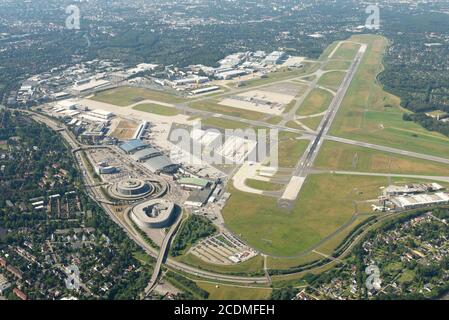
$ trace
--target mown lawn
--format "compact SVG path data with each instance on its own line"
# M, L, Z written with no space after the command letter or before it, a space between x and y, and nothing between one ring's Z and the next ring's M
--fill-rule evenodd
M438 133L427 131L416 123L403 121L402 117L405 111L399 105L401 99L384 91L377 81L377 75L383 70L382 59L386 49L387 41L384 37L373 35L358 35L351 37L352 40L369 44L367 51L342 103L341 107L330 130L330 134L343 137L406 150L421 153L445 157L449 156L449 138Z
M395 154L341 143L332 141L325 141L316 160L315 167L322 169L355 171L385 173L410 174L444 176L449 176L449 165L434 162Z
M201 288L209 292L209 300L266 300L270 297L272 289L270 288L259 288L218 284L209 283L207 282L197 281L197 285Z
M388 182L387 178L381 177L367 177L325 174L317 175L309 175L305 183L297 201L292 211L286 211L279 208L276 200L268 197L246 193L230 188L231 197L223 211L224 218L228 227L245 241L265 253L277 256L293 256L298 254L318 243L350 220L355 210L353 202L377 198L380 186L385 186Z
M297 115L302 116L306 116L320 113L327 110L331 102L333 97L331 93L325 90L321 89L314 89L307 97L297 111Z
M178 103L186 100L182 98L166 92L133 87L119 87L97 93L96 93L92 100L103 102L119 106L126 106L137 103L141 101L146 99L151 100L158 101L166 103Z
M179 111L176 109L171 107L163 106L155 104L151 104L147 103L148 104L140 104L132 108L139 111L140 111L157 114L157 115L170 116L174 116L179 114Z

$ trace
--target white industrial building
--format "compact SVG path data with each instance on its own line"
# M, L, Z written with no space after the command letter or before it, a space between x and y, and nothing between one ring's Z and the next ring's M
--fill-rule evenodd
M280 63L287 55L285 52L281 51L275 51L271 53L265 58L264 63L268 65L276 65Z
M412 209L434 205L449 204L449 193L439 192L432 194L419 194L411 195L395 196L389 199L395 206L401 209Z
M126 70L127 77L138 73L147 71L151 71L158 67L158 65L156 64L141 63L141 64L136 65L136 67Z
M70 100L62 100L64 101L60 101L56 104L55 108L67 110L75 110L78 106L79 105L75 102Z
M184 205L190 207L200 208L201 207L207 203L213 191L214 187L212 188L205 188L201 190L197 190L193 191L189 197L185 202Z
M138 128L136 129L135 134L134 134L132 139L140 139L142 136L144 132L147 127L148 123L147 121L142 121Z
M194 76L196 77L191 77L174 80L172 82L172 86L177 87L177 86L190 85L202 84L208 82L209 80L209 78L204 76Z
M78 85L74 85L70 90L73 94L78 95L93 90L102 88L107 86L110 85L110 82L106 80L95 80L84 84Z
M114 113L107 111L99 109L95 109L88 112L87 113L88 115L99 118L104 120L108 120L114 117Z
M226 80L232 79L236 77L242 76L248 74L249 72L248 70L238 69L234 70L233 68L232 70L216 73L215 76L217 79Z
M396 186L398 185L391 185L385 188L383 194L384 192L384 196L390 196L401 195L414 194L428 192L432 192L439 191L445 189L440 184L436 183L431 183L427 184L411 184Z
M220 88L219 86L211 86L209 87L208 87L197 89L190 91L190 94L195 95L207 93L213 92L221 89Z

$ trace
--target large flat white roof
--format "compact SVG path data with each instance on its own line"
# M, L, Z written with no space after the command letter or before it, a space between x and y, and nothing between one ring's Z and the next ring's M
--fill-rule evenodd
M95 114L103 115L106 116L110 116L115 115L112 112L100 109L93 109L95 110L90 110L90 113Z
M105 80L95 80L97 81L92 81L88 83L77 86L78 85L73 86L72 89L78 91L84 91L96 88L97 87L105 85L110 83L109 81Z

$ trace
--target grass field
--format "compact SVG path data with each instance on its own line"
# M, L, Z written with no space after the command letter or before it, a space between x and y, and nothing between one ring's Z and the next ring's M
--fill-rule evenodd
M303 129L303 127L302 127L294 121L288 121L286 124L287 127L295 129Z
M345 70L349 69L350 65L351 65L351 61L341 60L331 60L324 66L323 70Z
M377 81L377 74L383 70L382 58L387 46L387 41L384 37L372 35L358 35L351 38L356 41L367 43L368 47L362 62L350 86L331 129L330 134L355 140L359 140L386 146L394 147L416 152L445 157L449 156L449 138L437 133L428 131L416 123L403 121L402 116L405 111L399 106L400 98L386 93ZM384 107L387 105L394 106L389 108Z
M384 173L411 174L449 176L449 165L419 159L380 151L367 148L350 145L332 141L325 141L315 163L315 167L321 169L341 170Z
M165 116L174 116L179 114L179 111L176 109L171 107L163 106L155 104L140 104L134 107L133 108L133 109L150 113L152 113Z
M310 75L312 76L302 77L301 80L302 80L311 82L315 80L316 78L316 76L314 75ZM303 83L298 81L300 80L294 80L296 82L301 83Z
M103 102L119 106L126 106L137 103L141 101L146 99L151 100L158 101L166 103L178 103L186 100L184 99L166 92L152 90L140 88L132 87L120 87L117 88L96 93L92 100Z
M141 252L134 252L133 254L134 258L135 258L141 262L142 264L149 265L153 264L155 261L155 259L149 255L145 253Z
M280 132L279 135L278 153L279 161L279 166L282 167L288 167L286 168L294 167L297 163L302 154L304 153L310 141L306 140L299 140L296 138L300 137L296 134L287 132Z
M309 128L313 130L316 130L321 122L323 117L324 116L321 116L317 117L307 118L299 120L302 123Z
M273 124L280 124L278 123L282 121L282 117L280 116L274 116L265 121L266 123Z
M209 117L211 118L202 119L201 122L202 126L209 127L219 128L224 129L243 129L248 127L249 125L245 123L241 122L224 119L223 118Z
M282 68L277 71L269 73L263 78L258 78L253 80L249 80L245 81L245 86L249 88L256 86L268 84L279 81L309 74L315 72L319 67L319 63L304 63L304 67L299 69L293 68L289 70L288 68Z
M196 281L197 285L208 292L209 292L209 300L266 300L270 297L272 289L260 287L260 288L240 286L236 286L220 284L216 284L200 281Z
M322 86L330 89L336 91L339 87L343 80L346 74L345 72L339 71L332 71L323 75L318 82L318 84Z
M335 41L326 48L320 56L319 61L322 61L328 58L328 57L331 53L337 46L339 42L340 41Z
M278 258L269 256L267 259L267 267L270 269L287 269L303 265L314 262L315 261L323 259L323 256L319 254L312 252L311 252L302 256L293 258Z
M213 99L204 101L190 103L190 107L197 109L231 116L252 120L262 120L266 115L266 114L258 112L242 109L219 105L217 99Z
M306 116L320 113L327 110L331 102L333 97L331 93L325 90L321 89L314 89L307 97L297 111L297 115L302 116Z
M291 212L279 209L276 200L262 196L241 192L231 188L230 191L232 195L223 211L224 218L230 229L251 245L265 253L277 256L294 256L317 244L350 220L354 213L354 201L374 199L379 195L379 187L384 186L388 183L388 179L383 177L367 177L324 174L309 175L294 207Z
M252 188L253 188L264 191L277 191L281 190L285 186L284 185L276 183L266 181L262 181L253 179L247 179L245 182L246 185Z
M346 43L342 43L333 56L332 59L337 59L352 60L356 55L360 47L360 45L355 43L351 43L345 42Z
M176 256L176 260L180 261L187 264L198 267L204 270L208 270L223 273L246 273L261 272L263 269L263 258L259 255L242 263L230 265L223 265L211 264L204 261L194 255L189 253L189 254L177 257Z
M345 227L345 229L323 243L314 250L325 255L332 255L337 248L346 238L350 233L362 223L371 217L367 215L357 216L352 223Z
M297 99L293 99L292 101L285 106L283 112L284 114L290 112L295 105L297 101Z

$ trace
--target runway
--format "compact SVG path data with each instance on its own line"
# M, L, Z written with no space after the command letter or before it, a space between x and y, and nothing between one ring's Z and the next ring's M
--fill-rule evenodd
M309 169L312 168L317 155L322 145L323 139L327 134L331 126L340 107L350 85L366 51L367 46L363 45L359 50L341 85L340 86L318 128L317 134L308 147L298 164L293 173L293 176L302 178L304 181L307 177ZM303 184L301 184L299 188L291 188L289 189L297 191L296 195L289 193L289 197L280 199L279 205L284 208L291 208L293 200L295 201L300 191Z

